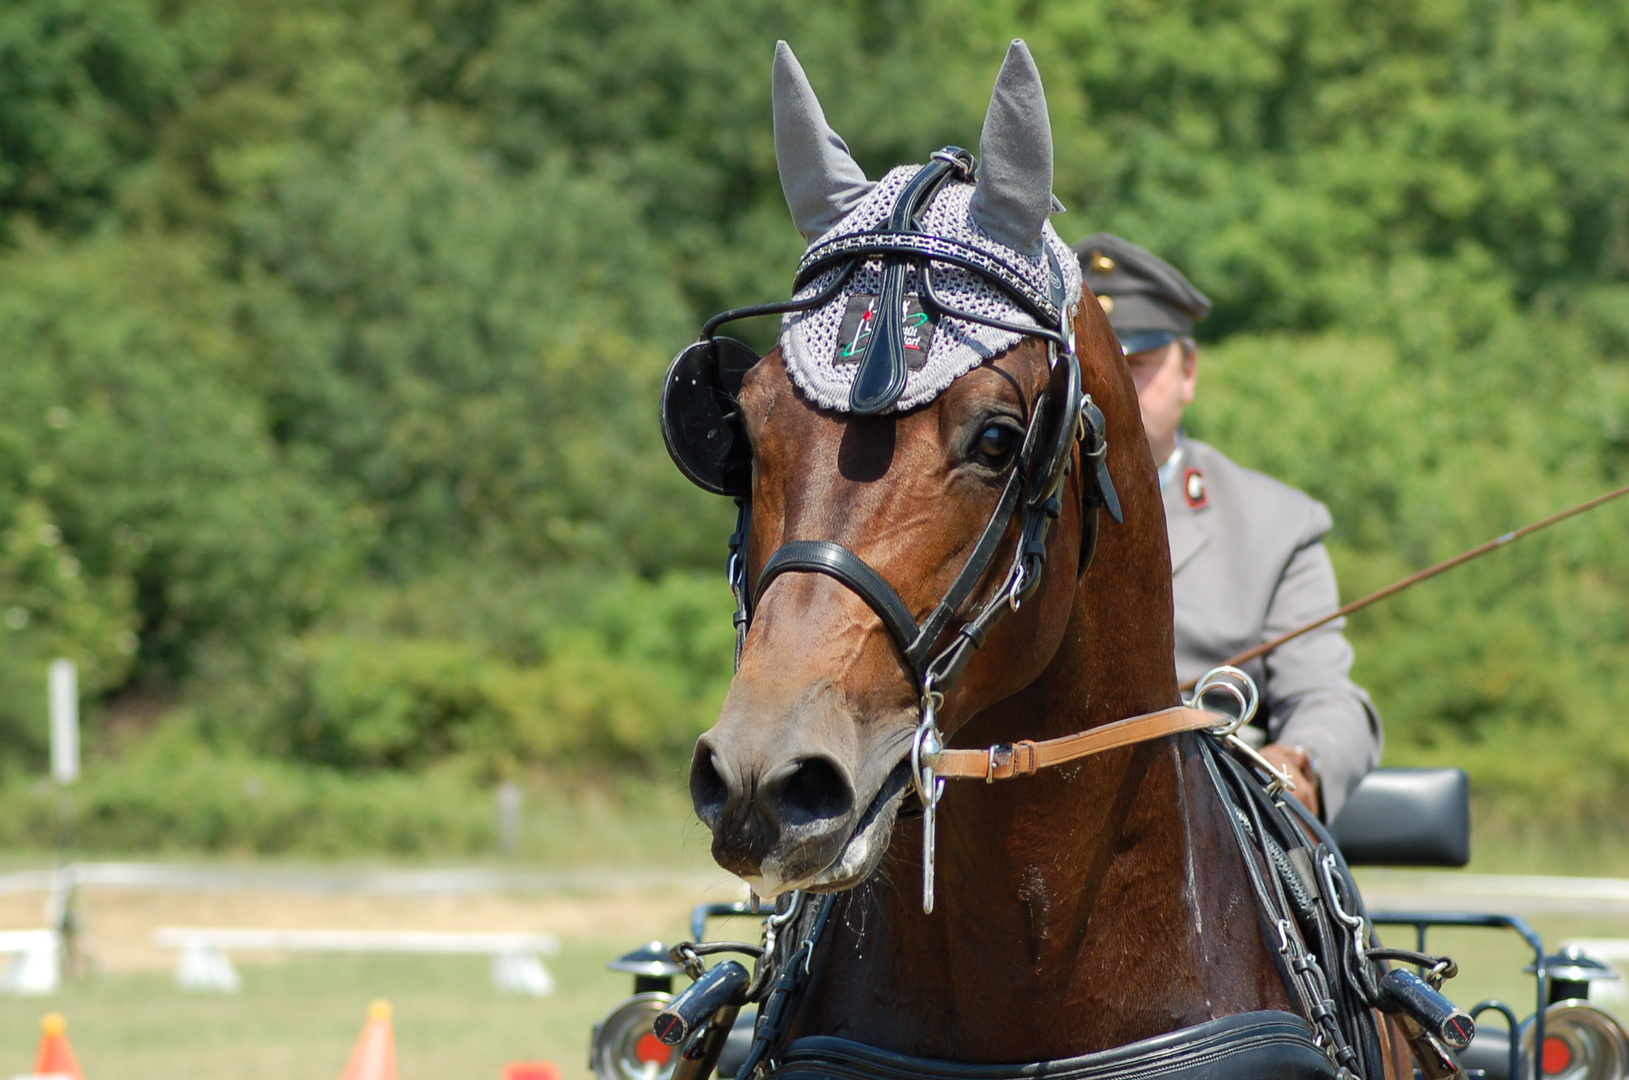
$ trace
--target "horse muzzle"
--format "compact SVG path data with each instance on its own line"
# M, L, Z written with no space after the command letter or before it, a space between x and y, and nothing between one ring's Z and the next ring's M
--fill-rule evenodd
M695 812L713 833L712 854L720 866L742 878L759 896L774 896L790 890L840 891L857 884L872 872L886 851L896 813L909 787L908 747L912 726L908 715L896 723L865 723L852 716L842 703L842 695L827 684L772 719L741 701L733 691L719 724L698 740L689 779Z

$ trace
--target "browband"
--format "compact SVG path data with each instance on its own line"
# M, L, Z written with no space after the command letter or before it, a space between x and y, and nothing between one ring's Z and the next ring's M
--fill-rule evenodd
M1053 298L1042 294L1004 261L975 247L950 238L917 232L874 231L850 234L818 242L809 248L800 263L794 285L794 292L830 267L856 258L916 255L928 260L950 264L981 275L999 285L1029 310L1042 326L1014 328L1026 334L1049 337L1061 323L1062 308Z

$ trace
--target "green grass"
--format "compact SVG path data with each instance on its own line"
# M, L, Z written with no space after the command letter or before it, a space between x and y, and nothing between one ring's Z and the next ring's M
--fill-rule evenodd
M704 858L709 843L692 810L684 776L677 767L660 778L603 774L527 777L515 851L500 852L496 792L451 776L359 778L320 775L321 783L305 783L319 772L275 763L236 763L218 775L207 758L187 775L147 768L98 787L85 782L71 794L78 821L75 859L214 861L426 865L485 863L531 869L588 866L672 866ZM38 865L56 856L64 801L46 785L18 783L0 784L0 860Z
M1564 827L1515 821L1508 815L1479 804L1473 805L1472 860L1467 870L1483 873L1556 875L1598 877L1629 877L1629 826L1622 821Z
M565 942L562 954L548 963L559 984L556 993L540 1000L502 994L492 989L486 960L460 957L297 957L281 962L239 963L245 988L237 996L183 994L166 974L113 975L73 981L51 999L0 999L0 1077L30 1072L42 1015L52 1010L68 1017L70 1039L90 1080L339 1080L373 999L384 998L392 1004L401 1080L499 1080L504 1062L554 1060L568 1080L586 1078L590 1027L630 991L629 976L604 970L605 963L634 944L628 941L596 938ZM685 911L676 904L672 925L651 927L652 936L680 937Z
M499 994L490 987L486 961L468 958L296 957L279 962L241 963L244 991L233 997L182 994L165 974L107 976L70 982L55 998L39 1000L0 999L0 1075L24 1074L31 1064L40 1018L47 1011L63 1012L88 1080L337 1080L363 1024L369 1001L383 997L393 1003L401 1080L429 1080L447 1077L498 1080L504 1062L542 1059L556 1062L568 1080L585 1078L589 1028L629 992L628 977L604 970L605 962L633 944L620 939L589 937L568 942L550 965L560 988L548 999L528 999ZM1458 958L1463 974L1447 986L1453 998L1467 1005L1488 997L1504 998L1524 1017L1531 1011L1532 983L1519 969L1531 959L1523 941L1509 931L1435 931L1428 945ZM1568 936L1629 935L1629 920L1539 916L1532 920L1551 946ZM684 906L676 903L671 918L650 928L651 935L672 940L683 933ZM1409 931L1393 930L1390 938L1402 945Z

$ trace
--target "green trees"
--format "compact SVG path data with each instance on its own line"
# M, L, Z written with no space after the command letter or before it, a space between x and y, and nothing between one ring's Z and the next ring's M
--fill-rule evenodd
M666 359L713 310L783 295L799 250L774 170L766 68L777 36L797 47L836 125L873 175L947 143L973 143L1006 40L1026 36L1049 85L1066 238L1110 228L1171 258L1217 301L1194 428L1238 458L1309 489L1335 510L1334 552L1349 596L1618 481L1629 457L1629 15L1614 4L1276 0L1239 4L1080 0L794 4L786 0L277 0L26 0L0 14L0 751L13 770L41 758L44 659L79 659L106 755L156 713L229 754L266 755L355 774L455 767L480 780L537 768L562 751L669 771L728 683L729 599L718 573L730 509L689 489L667 464L653 426L654 392ZM1360 667L1388 719L1392 760L1468 761L1510 807L1615 819L1629 778L1629 746L1613 719L1629 644L1629 575L1617 509L1462 571L1357 620ZM1538 795L1565 768L1567 798Z

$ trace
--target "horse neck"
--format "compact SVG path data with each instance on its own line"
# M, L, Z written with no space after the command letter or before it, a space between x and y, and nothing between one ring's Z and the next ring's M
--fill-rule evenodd
M905 1053L961 1061L1010 1062L1058 1058L1119 1045L1222 1015L1283 1003L1283 994L1253 913L1242 919L1234 908L1249 887L1192 736L1152 742L1000 784L952 783L939 811L936 911L921 911L921 819L900 821L885 865L866 885L840 898L831 938L796 1030L834 1034ZM1163 515L1146 447L1122 444L1110 467L1121 480L1126 523L1105 525L1093 567L1078 590L1063 645L1041 677L1020 693L976 716L956 741L965 745L1055 737L1176 703L1169 570Z

